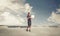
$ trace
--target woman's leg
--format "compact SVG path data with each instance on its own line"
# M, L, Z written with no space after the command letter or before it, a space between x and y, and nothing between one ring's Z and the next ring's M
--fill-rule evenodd
M26 31L28 31L28 27L29 29L28 25Z
M31 25L29 28L29 31L31 31Z

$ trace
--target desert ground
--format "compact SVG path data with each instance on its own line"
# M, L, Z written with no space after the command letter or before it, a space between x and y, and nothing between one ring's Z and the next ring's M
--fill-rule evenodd
M11 27L13 28L10 28L6 26L2 26L2 28L0 25L0 36L60 36L60 27L33 27L31 28L31 32L27 32L26 29L27 28L14 27L16 28Z

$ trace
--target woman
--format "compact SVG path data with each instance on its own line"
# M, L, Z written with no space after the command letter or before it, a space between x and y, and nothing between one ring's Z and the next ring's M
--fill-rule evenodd
M31 16L30 12L28 12L27 17L28 25L26 31L31 31Z

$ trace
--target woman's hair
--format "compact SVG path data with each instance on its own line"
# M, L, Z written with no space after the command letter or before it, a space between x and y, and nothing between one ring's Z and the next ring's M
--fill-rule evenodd
M30 14L30 12L27 13Z
M27 17L31 16L30 13L31 12L28 12Z

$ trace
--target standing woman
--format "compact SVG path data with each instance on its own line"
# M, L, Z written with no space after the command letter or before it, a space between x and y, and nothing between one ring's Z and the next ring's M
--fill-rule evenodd
M31 16L30 12L28 12L27 17L28 25L26 31L31 31Z

